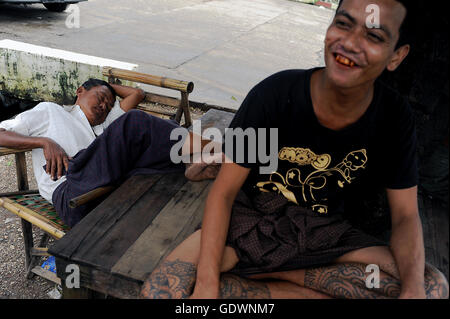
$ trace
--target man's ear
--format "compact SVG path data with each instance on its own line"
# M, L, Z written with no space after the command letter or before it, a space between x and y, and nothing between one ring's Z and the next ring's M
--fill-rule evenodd
M82 86L80 86L76 91L76 95L78 96L84 92L85 90L86 89Z
M85 91L85 88L81 86L76 90L76 95L75 99L73 103L76 104L78 104L78 99L79 99L81 94Z
M393 71L397 69L398 67L407 56L410 50L410 45L406 44L397 49L393 54L393 55L390 61L387 66L387 70L389 71Z

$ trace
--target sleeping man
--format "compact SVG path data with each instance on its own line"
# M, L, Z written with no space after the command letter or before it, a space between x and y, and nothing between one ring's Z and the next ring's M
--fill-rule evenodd
M90 79L77 89L75 105L63 106L48 102L40 103L32 109L19 114L13 119L0 122L0 146L18 149L33 149L32 153L33 167L40 194L53 205L64 222L71 227L75 225L94 208L98 201L94 201L73 209L69 207L69 200L99 187L110 185L119 185L129 175L135 173L158 173L183 171L187 168L183 163L175 164L170 161L170 149L178 140L170 140L171 130L180 126L173 121L159 118L134 109L146 96L141 89L112 84L96 79ZM211 177L212 168L192 164L186 171L186 176L196 180ZM120 102L116 99L116 95L122 98Z

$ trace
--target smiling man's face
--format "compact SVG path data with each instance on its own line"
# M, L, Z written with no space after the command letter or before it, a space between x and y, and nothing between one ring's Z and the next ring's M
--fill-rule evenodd
M105 85L100 85L87 90L84 87L80 87L77 91L77 99L76 104L78 104L86 116L86 117L91 125L92 126L98 125L104 122L107 116L114 105L115 100L113 95L109 89Z
M325 53L326 73L329 80L338 87L350 88L373 83L385 69L392 71L396 69L409 52L409 46L406 45L396 49L396 45L399 38L401 25L406 15L406 10L402 4L394 0L340 0L344 2L336 13L332 23L328 29L325 40ZM373 15L373 11L365 12L369 5L377 5L379 9L379 27L371 29L367 22L369 16Z

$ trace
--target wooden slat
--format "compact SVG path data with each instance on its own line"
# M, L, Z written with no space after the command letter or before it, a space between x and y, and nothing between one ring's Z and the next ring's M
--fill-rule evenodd
M32 270L31 268L31 272L42 277L55 283L59 285L61 285L61 279L57 277L58 276L54 273L50 271L43 269L39 266L35 266Z
M156 103L164 105L166 105L174 107L179 107L182 100L175 98L161 95L153 93L146 92L146 94L143 102L146 103Z
M0 147L0 156L8 155L13 154L21 153L30 151L33 149L27 149L21 150L8 148L2 147Z
M78 250L76 254L72 256L72 260L87 262L93 266L104 270L109 271L148 226L172 197L187 181L183 173L179 174L169 174L165 175L151 188L124 214L118 216L114 216L114 224L110 225L100 224L96 226L97 235L92 237L88 235L87 240L95 241L95 245L89 246L85 245ZM109 208L105 205L102 205L105 210ZM132 188L127 191L132 191Z
M219 110L212 109L207 112L201 117L201 126L202 132L209 128L214 127L220 130L222 136L224 136L225 128L227 128L231 122L234 116L234 113L227 112ZM193 126L188 129L193 130Z
M57 242L49 248L50 254L64 258L69 259L78 252L79 249L89 249L96 245L96 238L100 237L115 224L116 219L120 218L122 214L126 213L129 208L136 203L149 188L161 178L161 175L152 175L148 176L138 175L128 179L124 184L115 191L97 207L85 217L67 233L63 240ZM101 227L96 226L101 225Z
M22 153L16 153L15 155L16 167L17 180L18 190L21 191L25 190L29 190L29 186L27 174L27 165L26 160L25 153L21 152Z
M9 197L23 195L35 195L39 194L39 190L25 190L21 191L9 192L4 193L0 193L0 197Z
M154 268L158 265L160 261L194 231L197 226L201 223L205 201L212 183L211 181L204 181L195 183L189 182L181 189L161 211L150 226L143 233L112 268L112 273L118 274L138 280L143 281Z
M36 256L50 256L50 254L48 252L48 248L44 247L32 247L30 253L31 251L31 255Z

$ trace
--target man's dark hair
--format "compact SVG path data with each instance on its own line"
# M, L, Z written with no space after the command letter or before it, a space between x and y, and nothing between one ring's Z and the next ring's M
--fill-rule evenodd
M403 5L406 9L406 15L400 27L399 34L399 38L397 43L395 49L396 50L402 46L407 44L411 44L413 39L411 35L412 35L413 31L413 24L411 24L412 18L413 5L417 0L410 1L412 0L395 0ZM340 0L336 12L337 12L345 0ZM418 3L422 1L417 1Z
M83 83L81 86L88 91L94 87L102 86L106 86L110 91L112 94L114 99L116 98L117 94L113 87L107 82L103 80L92 78L90 78L90 79ZM76 95L75 97L74 104L76 103L77 97Z

